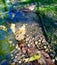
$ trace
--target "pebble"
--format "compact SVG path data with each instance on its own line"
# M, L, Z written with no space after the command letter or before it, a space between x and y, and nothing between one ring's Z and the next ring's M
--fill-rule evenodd
M16 58L12 61L17 62L18 60Z
M45 49L48 47L44 46Z
M19 50L20 50L20 48L16 48Z
M40 45L42 43L37 43Z
M52 62L55 62L55 59L52 59Z
M30 44L28 44L28 47L30 47Z
M20 53L17 53L17 57L19 54Z
M36 46L38 43L36 40L35 42Z
M22 63L20 60L19 63Z
M57 60L57 57L54 58Z
M11 64L11 65L15 65L15 62L14 62L12 63Z
M22 52L25 53L26 53L26 49L24 48L22 48Z
M45 43L47 41L44 39L43 38L42 43Z
M47 52L49 52L48 48L44 50Z
M17 56L14 57L17 58Z

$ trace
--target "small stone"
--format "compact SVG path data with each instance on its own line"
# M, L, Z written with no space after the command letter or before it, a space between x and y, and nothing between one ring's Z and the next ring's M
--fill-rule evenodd
M40 37L41 40L44 38Z
M30 47L30 44L28 44L28 47Z
M31 43L31 39L30 38L29 43Z
M57 60L57 57L54 58Z
M18 62L21 63L21 61Z
M50 50L47 49L44 51L48 52Z
M12 63L11 64L11 65L15 65L15 62L14 62Z
M35 42L36 46L38 43L36 40Z
M29 38L26 38L26 41L29 41Z
M44 39L43 38L42 43L45 43L47 41Z
M32 42L31 44L33 44Z
M22 48L22 52L25 53L26 53L26 49L24 48Z
M18 49L18 45L16 45L16 49Z
M17 49L20 50L20 48Z
M45 49L48 47L44 46Z
M21 56L24 57L24 55Z
M41 42L40 38L38 41Z
M14 57L17 58L17 56Z
M52 59L52 62L55 62L55 59Z
M12 60L15 62L17 62L17 59Z
M17 54L18 52L18 50L17 50L13 53Z
M10 58L13 60L14 58L15 57Z
M13 57L13 54L10 55Z
M15 52L15 49L11 51L11 54Z

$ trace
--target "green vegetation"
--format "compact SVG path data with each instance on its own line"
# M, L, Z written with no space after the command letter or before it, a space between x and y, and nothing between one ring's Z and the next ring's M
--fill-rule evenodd
M55 3L55 0L53 4L51 0L51 4L48 3L40 6L38 7L37 11L39 14L42 20L39 22L42 22L44 29L48 39L48 41L51 45L55 51L57 55L57 47L56 49L57 43L57 31L56 33L57 29L57 24L54 23L57 23L57 3Z
M4 0L0 0L0 9L1 7L0 11L2 9L5 11L7 11L6 1Z

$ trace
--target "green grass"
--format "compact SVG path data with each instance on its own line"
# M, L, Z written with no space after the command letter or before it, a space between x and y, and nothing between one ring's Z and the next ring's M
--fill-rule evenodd
M48 15L48 14L52 16L53 19L57 19L57 5L55 6L51 6L53 5L49 6L51 5L47 6L39 7L39 11L40 11L44 13L46 14L44 15Z

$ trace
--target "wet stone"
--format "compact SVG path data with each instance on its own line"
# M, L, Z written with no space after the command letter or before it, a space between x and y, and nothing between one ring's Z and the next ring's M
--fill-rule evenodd
M42 43L45 43L47 41L44 39L43 38Z

